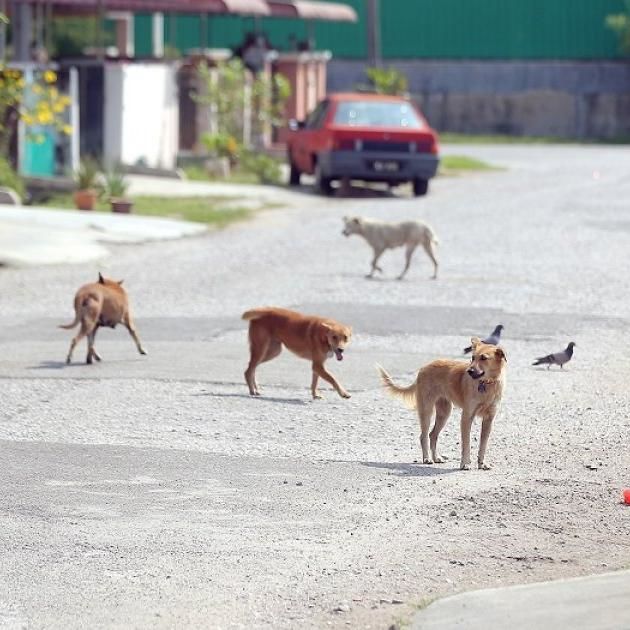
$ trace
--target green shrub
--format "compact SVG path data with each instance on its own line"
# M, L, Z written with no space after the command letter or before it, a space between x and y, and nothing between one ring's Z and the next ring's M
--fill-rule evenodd
M22 178L15 172L8 161L4 158L0 158L0 187L7 187L16 191L22 198L24 197L25 189Z
M258 179L260 183L267 184L277 184L281 183L282 175L280 164L277 160L265 154L252 152L246 152L242 155L240 164L243 171L253 173Z
M366 74L375 91L380 94L397 95L405 95L408 90L408 79L404 73L392 67L385 68L375 67L366 68Z

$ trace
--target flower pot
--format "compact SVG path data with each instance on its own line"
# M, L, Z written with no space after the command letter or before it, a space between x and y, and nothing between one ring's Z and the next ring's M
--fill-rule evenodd
M129 214L131 211L133 206L133 202L129 200L123 199L111 199L110 202L112 212Z
M97 194L95 190L91 189L85 189L83 190L78 190L74 193L73 198L76 208L82 210L89 211L93 210L96 204L97 198Z

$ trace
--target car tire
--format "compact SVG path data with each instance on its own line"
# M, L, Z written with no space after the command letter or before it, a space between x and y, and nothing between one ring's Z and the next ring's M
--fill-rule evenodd
M413 192L414 196L423 196L427 194L428 190L428 180L424 179L415 179L413 182Z
M332 195L333 191L332 182L332 178L323 175L322 173L320 164L316 162L314 173L315 178L315 182L314 186L317 193L328 196Z

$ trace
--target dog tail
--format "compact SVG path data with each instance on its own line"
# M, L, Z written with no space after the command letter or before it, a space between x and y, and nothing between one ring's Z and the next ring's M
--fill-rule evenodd
M247 311L242 314L242 319L246 321L256 320L264 316L268 313L269 309L263 308L256 308Z
M74 328L79 324L81 317L80 319L80 314L77 312L75 316L75 320L72 323L64 325L58 325L58 328L69 330Z
M395 384L391 377L383 367L377 364L376 363L376 368L379 373L383 386L391 396L401 399L405 405L412 409L417 408L416 383L415 381L407 387L402 387Z

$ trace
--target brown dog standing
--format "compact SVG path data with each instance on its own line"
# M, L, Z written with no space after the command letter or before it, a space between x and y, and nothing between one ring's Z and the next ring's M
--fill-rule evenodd
M482 417L482 425L478 456L478 468L485 470L491 468L484 461L487 444L493 421L497 413L504 389L506 356L502 348L483 343L474 336L471 340L472 358L470 363L451 360L436 360L421 368L414 383L407 387L401 387L394 384L389 374L382 367L377 366L384 386L393 395L402 399L412 408L417 409L421 430L421 444L424 464L441 463L445 460L438 455L437 440L450 415L453 405L462 409L461 422L461 469L470 469L470 436L473 419L477 416ZM429 432L434 409L436 417L433 429Z
M351 396L326 369L323 363L334 353L340 362L343 358L343 353L351 337L351 328L330 319L314 316L309 316L285 309L272 307L265 307L247 311L241 317L249 323L250 361L245 374L245 379L252 396L260 395L255 376L256 367L261 363L271 360L279 355L283 345L300 357L312 361L312 378L311 391L314 399L322 398L317 389L319 376L329 382L343 399Z
M87 363L91 365L93 357L98 361L102 361L94 347L95 334L100 326L115 328L118 323L124 324L134 340L138 350L142 356L146 354L138 337L130 312L127 293L122 286L122 281L116 281L105 278L99 273L98 282L85 285L78 290L74 298L75 320L71 324L58 326L64 329L72 329L80 323L81 327L79 332L72 340L66 361L69 365L76 345L83 337L87 336L88 344Z

